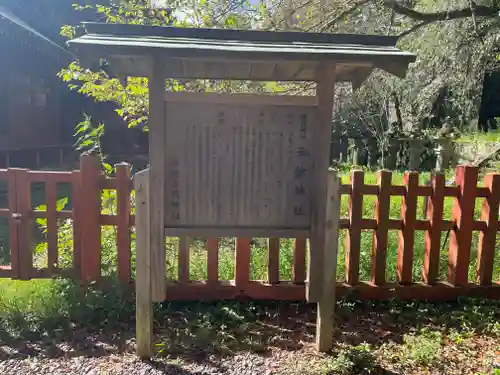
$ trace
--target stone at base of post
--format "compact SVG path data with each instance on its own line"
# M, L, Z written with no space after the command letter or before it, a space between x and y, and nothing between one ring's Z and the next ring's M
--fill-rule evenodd
M338 250L338 232L340 217L340 180L335 171L330 171L328 182L328 194L326 208L326 217L325 224L326 228L323 246L323 283L321 297L317 305L316 347L318 351L325 352L331 350L333 346L333 337L334 315L335 300L337 256Z

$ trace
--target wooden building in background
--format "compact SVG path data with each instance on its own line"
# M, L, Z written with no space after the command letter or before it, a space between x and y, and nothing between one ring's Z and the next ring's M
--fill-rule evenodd
M64 39L59 35L61 24L77 24L90 15L74 12L71 1L63 0L46 1L42 0L5 0L0 7L0 47L3 55L0 61L0 168L12 167L35 168L70 169L76 166L78 156L74 149L74 137L75 127L84 117L84 113L89 114L95 122L105 122L107 131L103 139L104 151L109 154L112 162L128 161L133 163L133 154L139 155L140 160L147 160L147 136L141 134L140 130L129 130L119 116L115 113L113 103L97 103L81 94L70 91L67 85L56 74L76 57L65 48Z

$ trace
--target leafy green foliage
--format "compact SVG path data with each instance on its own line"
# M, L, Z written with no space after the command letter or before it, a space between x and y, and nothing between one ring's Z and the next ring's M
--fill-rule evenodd
M442 343L443 339L441 333L433 331L431 332L425 330L419 335L404 335L404 352L407 359L415 364L423 366L432 366L438 362L442 348Z
M369 344L364 343L360 345L341 349L337 357L331 361L327 367L325 368L328 373L332 373L344 375L360 373L360 372L373 369L375 364L375 357Z
M105 291L91 286L83 290L78 282L74 282L70 280L47 280L17 281L2 279L0 283L0 332L7 333L11 336L27 337L45 334L49 331L53 337L70 333L74 324L85 325L90 328L107 327L116 326L133 315L133 305L125 299L118 285L114 284Z

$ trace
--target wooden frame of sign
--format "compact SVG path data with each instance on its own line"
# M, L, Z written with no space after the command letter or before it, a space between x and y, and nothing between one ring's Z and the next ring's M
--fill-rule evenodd
M137 201L148 205L138 210L137 225L137 240L142 246L137 253L137 354L142 357L150 357L152 353L151 301L163 301L166 297L164 235L180 236L305 237L310 237L308 279L306 286L308 301L319 303L317 348L328 351L332 345L333 308L335 299L335 273L338 236L339 203L338 178L328 171L335 68L334 64L319 64L317 70L317 96L289 96L209 94L193 93L165 93L165 63L155 58L150 79L150 165L148 182L142 174L136 181Z
M137 233L136 289L137 305L137 354L144 358L152 355L152 301L164 301L166 294L164 236L298 237L310 239L306 296L308 301L318 303L318 350L331 349L339 213L339 182L334 173L328 173L334 89L335 82L351 82L358 87L376 67L403 77L409 64L417 57L396 47L397 37L246 30L165 27L156 26L85 23L85 34L68 42L84 64L93 67L104 61L108 71L125 81L127 76L148 77L150 113L148 123L150 138L150 169L137 175ZM299 81L316 82L316 95L309 97L270 95L221 95L210 93L165 93L166 78L180 80L201 79L257 81Z

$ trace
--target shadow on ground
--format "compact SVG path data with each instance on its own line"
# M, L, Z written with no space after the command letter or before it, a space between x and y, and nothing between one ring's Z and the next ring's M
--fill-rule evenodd
M242 352L252 352L264 356L276 349L293 352L312 346L314 341L316 313L315 306L302 303L250 302L214 302L166 303L155 306L155 347L159 357L173 356L191 361L207 362L218 356L229 356ZM445 332L449 330L471 330L488 334L496 329L500 332L500 303L480 300L459 300L451 303L434 303L393 301L376 303L339 301L337 305L335 335L337 345L358 345L365 342L375 347L391 342L401 343L405 334L417 332L426 326ZM19 322L16 333L2 322L0 329L0 359L33 357L38 356L47 357L104 356L133 351L135 334L133 300L114 307L117 311L108 306L109 311L89 311L76 319L64 319L60 322L47 319L51 324L40 325L37 330L30 330L29 319L25 317L25 326Z

